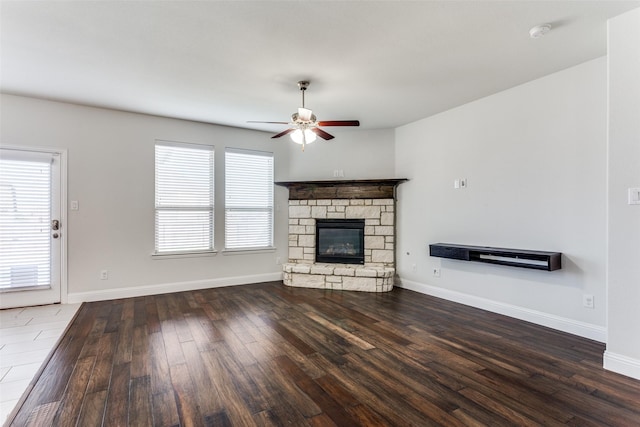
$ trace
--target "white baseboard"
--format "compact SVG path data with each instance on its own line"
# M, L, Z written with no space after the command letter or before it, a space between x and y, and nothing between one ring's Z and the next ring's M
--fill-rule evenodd
M222 278L182 282L167 283L155 285L149 285L101 290L87 292L71 293L67 295L67 304L75 303L108 300L178 292L228 286L248 284L282 280L282 272L272 273L244 276L237 276Z
M401 278L399 287L481 309L515 318L597 341L605 343L607 339L607 332L605 327L598 326L529 309L454 291L407 280Z
M640 360L614 353L607 350L604 353L604 368L611 371L636 379L640 380Z

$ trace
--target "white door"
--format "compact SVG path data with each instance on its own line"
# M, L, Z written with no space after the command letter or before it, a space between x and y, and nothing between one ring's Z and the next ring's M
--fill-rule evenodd
M61 302L61 243L62 239L61 208L61 153L0 148L0 308L20 307Z

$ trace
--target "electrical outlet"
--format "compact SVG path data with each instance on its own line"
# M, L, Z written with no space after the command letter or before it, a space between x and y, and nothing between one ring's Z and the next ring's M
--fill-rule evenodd
M433 276L436 277L440 277L441 273L441 272L440 268L434 267L432 270Z
M281 264L281 259L278 255L275 259L277 265Z
M99 276L100 280L108 280L108 270L101 270Z
M584 294L583 297L583 306L586 308L594 308L594 296L590 294Z

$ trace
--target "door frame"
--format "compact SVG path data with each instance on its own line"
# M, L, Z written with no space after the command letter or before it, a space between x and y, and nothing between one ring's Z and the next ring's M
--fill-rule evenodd
M5 144L0 144L0 148L30 152L41 152L55 154L59 156L60 166L60 184L59 192L60 220L61 224L60 235L60 304L68 304L67 257L68 222L67 209L67 170L68 150L64 148L36 146L25 146Z

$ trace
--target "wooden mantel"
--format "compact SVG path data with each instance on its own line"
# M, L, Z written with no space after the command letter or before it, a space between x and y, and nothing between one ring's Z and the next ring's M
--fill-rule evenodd
M395 189L399 184L409 180L405 178L396 178L394 179L341 180L315 181L301 181L275 182L276 185L284 186L289 189L289 200L330 199L386 199L391 198L395 199Z

